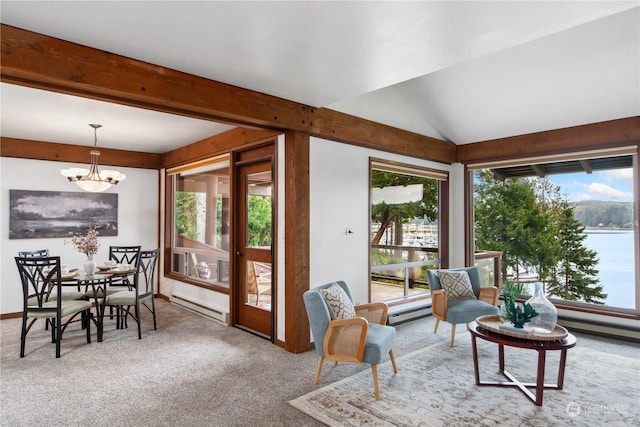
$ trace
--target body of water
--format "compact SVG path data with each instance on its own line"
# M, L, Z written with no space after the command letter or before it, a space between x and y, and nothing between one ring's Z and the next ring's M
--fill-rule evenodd
M627 308L635 308L635 294L634 235L633 231L609 230L585 230L587 237L584 242L586 247L597 252L598 263L595 268L599 271L598 277L604 292L608 295L605 304L612 307Z

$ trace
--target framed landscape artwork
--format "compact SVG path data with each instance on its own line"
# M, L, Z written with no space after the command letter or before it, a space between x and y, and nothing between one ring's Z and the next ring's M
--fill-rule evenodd
M9 190L10 211L9 232L9 239L43 238L62 237L71 238L75 233L86 234L88 226L96 226L101 236L117 236L118 232L117 214L118 210L118 194L108 193Z

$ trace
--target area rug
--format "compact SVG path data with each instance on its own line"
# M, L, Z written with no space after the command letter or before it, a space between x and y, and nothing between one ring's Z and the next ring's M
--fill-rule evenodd
M366 369L352 376L318 389L289 402L293 406L326 425L333 426L499 426L505 425L542 426L640 426L640 360L611 354L577 346L568 350L564 386L563 390L544 390L543 407L536 406L519 389L511 387L480 387L475 385L471 347L469 334L458 334L455 348L450 348L447 343L439 343L397 358L398 374L394 375L389 362L379 365L381 400L375 401L371 369ZM537 351L505 348L506 369L522 381L534 383L537 363ZM506 380L498 371L497 345L478 340L478 348L481 380ZM559 357L559 351L547 351L545 383L556 383ZM323 370L341 369L326 361Z

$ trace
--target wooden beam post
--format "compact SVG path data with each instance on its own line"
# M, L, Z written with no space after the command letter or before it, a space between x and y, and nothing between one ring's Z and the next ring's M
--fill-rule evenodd
M310 153L310 136L304 132L287 131L285 135L285 147L284 151L285 207L284 217L285 227L285 332L285 349L290 352L299 353L309 350L310 342L309 323L303 299L303 293L309 289L309 271L310 257L309 253L310 225L309 167Z

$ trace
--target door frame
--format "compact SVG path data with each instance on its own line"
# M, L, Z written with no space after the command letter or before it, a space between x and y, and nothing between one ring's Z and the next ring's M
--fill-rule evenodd
M231 227L233 231L231 256L230 298L231 308L230 325L268 339L272 342L276 342L276 334L277 304L278 300L277 287L278 272L277 267L277 220L278 216L277 211L278 204L277 199L277 139L271 139L260 144L241 151L233 152L231 165L232 185L232 199L233 211ZM270 332L268 336L239 324L239 313L240 307L243 303L242 298L243 292L240 288L244 286L244 275L245 267L238 262L238 251L244 250L244 242L240 242L241 233L238 228L241 224L238 197L244 195L244 182L240 182L240 176L238 169L245 166L266 161L271 163L272 185L272 236L271 257L272 271L271 275L272 285L272 300L270 316Z

